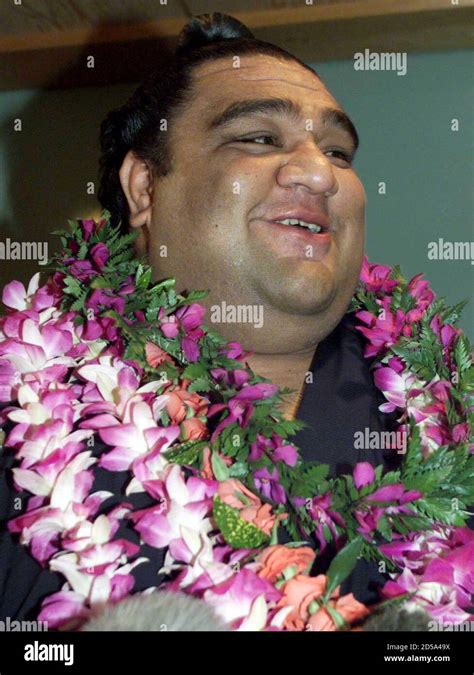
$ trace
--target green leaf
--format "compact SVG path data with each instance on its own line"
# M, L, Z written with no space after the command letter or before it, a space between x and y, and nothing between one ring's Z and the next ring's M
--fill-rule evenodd
M430 493L448 477L452 470L451 466L447 466L434 471L426 471L414 475L410 477L406 477L403 482L406 489L409 490L417 490L425 494Z
M451 307L447 307L442 315L442 321L447 324L456 324L459 320L461 316L462 311L468 302L468 300L466 299Z
M172 448L164 453L164 456L172 463L183 465L193 465L200 456L202 451L207 444L206 441L190 440L172 447Z
M328 604L325 605L323 605L324 609L328 612L332 619L335 625L336 630L340 630L349 626L340 613L333 607Z
M245 477L248 472L248 465L244 462L235 462L229 469L229 473L230 477L234 478L238 478Z
M276 434L281 436L286 439L290 436L295 434L299 430L309 426L307 423L300 420L287 420L285 419L280 422L276 424L273 424L273 432Z
M211 456L211 464L213 472L215 476L218 481L222 481L226 480L230 477L230 473L229 468L225 463L221 457L214 451Z
M81 284L76 278L68 276L64 280L64 286L65 284L64 292L74 297L79 298L83 291Z
M130 253L134 256L134 252L131 246L130 246L138 236L138 231L133 231L122 236L114 241L109 242L108 246L111 256L107 263L107 267L111 266L110 265L110 261L114 259L117 254Z
M330 469L329 465L315 462L304 462L301 467L297 466L290 474L294 473L294 480L291 486L292 493L301 497L312 497L320 493L326 487L326 479Z
M85 301L87 296L87 292L85 291L84 291L79 298L74 301L71 306L70 309L75 312L80 312L84 309Z
M357 294L357 299L361 302L365 309L375 316L378 316L381 309L376 300L375 294L371 292L361 291Z
M392 537L392 532L388 518L384 514L379 520L377 526L377 530L385 540L390 541Z
M333 559L327 571L328 583L324 597L327 601L334 591L349 575L355 567L357 559L361 552L363 541L362 537L358 536L337 553Z
M79 250L77 254L77 258L80 259L85 259L87 255L89 248L87 243L83 243L82 245L81 243Z
M416 505L417 510L432 521L445 524L463 526L465 519L460 511L453 510L451 499L447 498L441 498L431 497L429 498L417 500Z
M185 379L189 379L194 380L198 378L207 378L208 376L207 370L205 366L201 363L197 362L198 363L192 363L187 366L184 370L182 376Z
M212 389L214 383L208 378L196 378L188 387L188 392L206 392Z
M240 517L238 509L228 506L217 496L214 499L213 513L214 519L226 542L234 548L258 548L269 542L271 538L253 524L244 520Z
M470 368L471 366L470 348L469 341L465 335L462 334L458 336L455 344L454 353L454 358L459 372L462 373Z
M151 267L145 268L141 265L140 265L137 271L136 276L136 283L137 289L147 289L151 280L152 272Z

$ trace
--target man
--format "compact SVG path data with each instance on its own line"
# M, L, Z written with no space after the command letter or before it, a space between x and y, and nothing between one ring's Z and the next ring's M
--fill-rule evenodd
M175 277L178 289L205 288L210 292L203 301L211 318L217 316L216 329L229 340L237 340L254 353L247 360L253 371L292 391L283 410L287 418L298 417L309 425L294 438L304 458L330 463L334 474L348 472L357 461L397 463L396 449L387 458L373 450L355 450L354 435L367 427L375 431L391 428L390 421L378 413L379 396L375 390L360 340L349 319L343 318L358 281L363 255L366 193L352 163L359 141L355 126L315 72L291 57L275 54L243 53L236 44L233 51L195 64L184 103L170 124L167 143L171 160L165 176L132 148L126 153L119 170L120 184L127 201L130 226L139 230L138 252L147 256L157 279ZM365 601L377 598L374 582L383 580L362 561L346 588ZM227 321L225 308L247 308L247 316L261 316L263 321ZM314 226L280 223L289 219Z
M255 370L280 385L289 386L299 391L318 343L332 331L344 315L358 279L364 247L364 227L365 191L352 164L358 136L350 123L339 127L344 112L318 77L297 63L258 55L242 56L238 68L226 57L199 65L194 71L192 95L185 110L176 120L168 133L174 168L164 177L154 177L148 165L131 150L124 159L120 172L121 184L129 205L131 226L147 231L140 238L140 253L147 253L158 278L176 277L178 288L205 288L211 291L203 302L210 308L216 305L262 307L263 325L257 328L248 323L220 323L219 330L226 338L236 340L256 353L248 362ZM323 231L316 233L298 225L277 225L276 220L299 219L319 226Z
M381 431L388 423L376 409L381 398L374 387L359 335L344 316L358 281L364 247L365 192L352 163L359 139L352 123L316 73L280 48L253 40L248 30L230 17L215 15L194 20L184 31L176 62L161 79L158 73L153 84L143 85L123 108L110 114L102 126L102 167L101 202L127 225L138 230L137 254L146 254L157 278L175 277L177 289L208 288L210 293L203 301L221 334L254 352L247 360L255 372L294 392L287 400L284 415L304 420L308 426L294 438L304 458L330 463L333 474L348 471L359 460L379 464L384 458L372 451L355 450L354 433L367 427ZM38 566L13 537L7 537L0 548L2 579L2 614L18 619L36 616L42 598L62 587L63 580ZM376 600L377 571L362 561L342 591L353 591L361 601ZM160 551L144 546L141 553L151 560L135 569L136 591L156 584L163 557ZM127 473L112 473L97 469L94 490L110 490L119 502ZM3 518L13 517L11 479L7 470L6 486L1 490ZM245 320L229 320L225 309L251 308ZM127 499L140 508L146 506L144 495ZM136 536L124 526L123 536ZM12 458L4 458L5 468L9 469Z

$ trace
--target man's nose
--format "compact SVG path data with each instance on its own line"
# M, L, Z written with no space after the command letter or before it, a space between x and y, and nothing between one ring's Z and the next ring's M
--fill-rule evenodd
M306 187L310 192L320 195L330 196L336 193L339 188L332 163L313 142L309 142L300 145L287 155L287 159L280 167L277 173L277 182L281 187L290 188L301 186Z

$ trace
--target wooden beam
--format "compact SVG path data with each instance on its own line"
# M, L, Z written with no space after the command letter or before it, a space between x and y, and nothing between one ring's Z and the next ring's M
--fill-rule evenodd
M351 2L232 13L251 28L257 37L282 46L306 62L314 62L353 57L354 52L368 48L373 51L403 51L414 52L473 47L474 0L463 0L459 6L449 4L446 0L364 0L360 2ZM106 25L93 28L0 37L0 89L34 88L56 88L140 81L152 66L159 67L173 51L177 36L186 19L169 18L158 21L124 25ZM87 68L87 58L94 55L94 68Z

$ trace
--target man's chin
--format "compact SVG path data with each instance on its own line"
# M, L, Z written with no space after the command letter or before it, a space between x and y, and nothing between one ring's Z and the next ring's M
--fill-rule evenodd
M267 303L275 309L289 314L300 315L314 315L326 312L333 302L337 293L337 285L334 277L326 268L325 273L316 278L291 274L279 279L265 280L260 286L260 290Z

